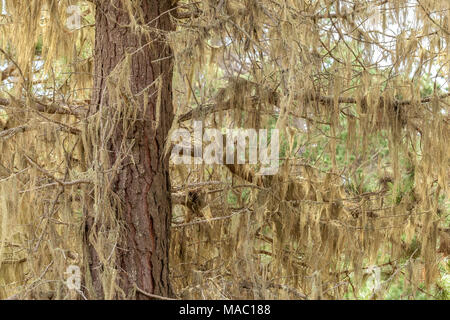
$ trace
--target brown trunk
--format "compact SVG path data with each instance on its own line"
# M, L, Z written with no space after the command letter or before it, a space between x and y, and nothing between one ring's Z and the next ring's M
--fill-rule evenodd
M106 78L123 59L126 52L133 52L131 63L130 87L133 94L140 93L149 87L146 100L141 96L135 98L140 102L138 119L124 138L121 125L116 126L112 139L107 143L112 163L116 160L121 150L122 139L134 139L134 145L127 158L123 159L121 168L114 180L112 190L121 200L121 210L117 212L117 216L125 231L117 249L117 268L119 272L119 285L129 299L136 286L148 293L165 296L170 295L168 259L171 211L171 206L168 157L163 157L164 143L173 119L172 98L172 53L161 32L150 33L150 37L136 34L129 26L129 15L120 0L98 0L96 14L95 67L93 105L94 110L98 110L101 104L104 108L114 108L115 102L109 100L106 87ZM170 9L170 1L150 0L141 0L139 5L143 19L136 22L164 31L172 31L172 26L169 15L165 13ZM94 247L88 243L89 267L96 298L104 298L101 277L102 267ZM93 231L92 219L87 218L87 234ZM136 292L136 299L149 298L142 293ZM161 76L162 85L154 85L155 81ZM158 104L158 87L161 91ZM135 5L140 1L131 1ZM157 113L157 105L161 107Z

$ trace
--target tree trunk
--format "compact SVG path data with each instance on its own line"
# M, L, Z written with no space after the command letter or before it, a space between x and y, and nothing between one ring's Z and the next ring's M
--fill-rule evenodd
M164 38L164 33L173 29L168 12L170 8L170 1L151 0L131 1L134 6L136 22L159 30L149 33L145 36L130 28L130 18L129 13L121 0L98 0L96 12L95 64L94 87L92 106L94 113L101 108L114 108L118 101L112 101L108 94L107 77L128 53L132 53L129 81L130 89L138 103L137 120L133 122L131 129L125 132L120 124L114 127L112 136L106 144L112 163L123 153L122 140L134 140L133 147L122 161L120 169L115 176L111 188L111 195L116 195L121 204L115 215L125 231L121 236L116 253L119 286L127 298L148 299L142 291L152 294L166 296L170 295L168 260L171 216L171 205L168 157L163 156L164 143L173 120L172 93L172 53ZM104 286L101 280L102 265L98 253L92 244L88 243L89 267L95 298L100 299L105 297ZM88 215L86 228L87 236L95 231L94 217ZM134 295L137 286L140 290ZM145 92L145 99L141 92Z

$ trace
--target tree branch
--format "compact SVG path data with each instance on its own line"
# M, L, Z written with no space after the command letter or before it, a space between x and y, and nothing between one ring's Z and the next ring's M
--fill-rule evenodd
M199 118L206 115L221 111L229 110L234 107L228 103L223 104L212 103L202 105L183 114L178 118L178 121L181 122ZM332 96L311 95L304 98L305 102L312 101L316 101L326 105L330 105L334 103L334 97ZM354 97L338 97L338 104L355 104L359 101ZM411 104L415 102L411 100L407 100L399 101L394 101L394 106L403 106ZM420 103L423 104L431 102L435 97L433 94L420 100ZM278 92L273 92L273 100L274 105L277 105L280 98ZM438 96L439 101L440 100L450 97L450 92ZM257 96L253 96L249 99L256 101L258 98Z
M40 166L38 164L25 154L24 155L25 159L34 167L39 171L48 177L55 181L62 186L71 186L79 184L88 184L93 183L89 180L83 180L83 179L71 181L64 181L59 179L55 177L46 170L44 169Z
M24 132L29 129L29 126L27 125L23 125L21 126L16 127L6 130L0 131L0 138L7 139L11 138L13 136L18 133Z
M87 110L80 105L69 106L62 103L56 103L46 104L40 101L35 101L35 110L46 113L51 114L55 114L70 115L74 116L78 118L82 118L86 116ZM11 100L3 98L0 98L0 106L7 107L12 106ZM20 107L24 107L27 105L21 101L17 101Z

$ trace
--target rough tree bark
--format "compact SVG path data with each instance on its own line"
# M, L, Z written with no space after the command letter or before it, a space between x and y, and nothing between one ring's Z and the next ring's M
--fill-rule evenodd
M173 119L172 96L172 52L160 32L150 33L150 39L138 34L129 27L130 18L121 0L98 0L96 12L95 62L94 87L92 107L95 112L102 103L103 108L114 107L114 101L108 101L106 78L124 57L126 52L134 52L131 63L130 89L135 94L142 92L147 86L151 88L147 95L148 99L138 98L140 102L139 118L144 119L136 121L126 138L136 140L128 158L123 160L123 166L114 181L111 191L119 196L122 202L122 213L118 217L126 230L122 238L121 248L117 249L120 288L125 292L127 298L131 298L136 286L148 293L165 296L170 296L168 261L171 210L169 170L168 158L163 156L164 143ZM170 1L150 0L142 0L138 6L143 14L144 20L138 22L165 32L173 29L169 14L165 13L170 9ZM94 247L88 243L89 267L96 298L101 300L104 296L100 275L102 267ZM108 146L113 163L119 152L124 133L118 125ZM160 90L160 107L158 127L154 126L157 115L158 86ZM87 234L93 231L92 219L88 218L86 228ZM137 292L135 298L140 299L148 299L145 294ZM162 85L156 86L151 84L161 76Z

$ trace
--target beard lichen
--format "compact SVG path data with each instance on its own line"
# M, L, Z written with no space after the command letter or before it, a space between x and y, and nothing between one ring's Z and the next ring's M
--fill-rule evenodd
M193 131L192 120L202 120L204 128L278 128L282 137L280 171L274 176L257 176L258 165L220 164L170 165L173 209L170 255L171 281L176 297L194 299L303 299L390 298L390 288L403 282L403 298L414 298L423 293L427 298L446 297L442 277L448 273L449 235L448 199L449 153L448 101L450 13L448 2L434 0L354 1L353 6L331 0L313 1L220 1L178 1L168 13L178 29L160 35L172 48L174 69L173 100L176 116L166 144L166 156L171 149L170 133L181 127ZM126 297L117 284L116 253L125 230L120 220L121 197L111 192L111 184L135 142L126 133L145 112L139 108L150 93L159 94L163 82L159 79L137 94L129 86L131 50L105 80L109 101L115 101L114 108L89 108L92 93L95 7L91 2L40 0L19 1L6 0L0 42L1 93L0 170L0 298L52 299L85 298L84 289L72 291L66 287L67 266L80 266L85 287L89 288L86 243L93 245L101 261L105 298ZM143 39L156 30L143 22L138 1L123 0L123 6L130 14L129 32L143 33ZM65 23L70 5L80 5L82 28L70 31ZM121 152L112 159L107 146L118 127L122 133ZM86 235L84 226L88 218L94 219L95 232ZM371 286L374 269L381 270L381 283ZM162 101L158 98L154 128L158 128Z

